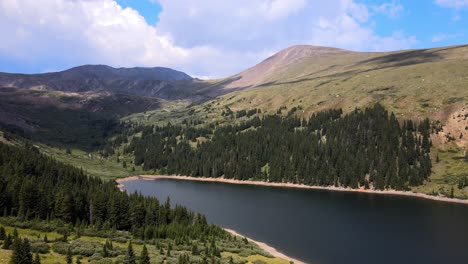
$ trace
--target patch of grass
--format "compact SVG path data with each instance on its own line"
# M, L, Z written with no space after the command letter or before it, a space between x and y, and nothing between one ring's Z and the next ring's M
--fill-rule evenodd
M221 250L221 263L228 263L231 256L237 261L247 263L259 263L257 262L276 264L285 264L290 263L284 259L271 257L256 245L250 242L245 244L241 237L232 237L216 242L216 246ZM198 263L202 261L205 244L205 242L193 240L189 243L197 245L200 251L200 255L192 255L191 250L191 246L182 244L178 245L173 241L165 239L146 241L146 246L153 263L178 263L178 257L183 254L188 254L193 262ZM45 234L48 238L49 253L45 254L40 254L41 259L41 263L49 264L58 263L66 263L65 255L58 253L63 251L64 242L56 242L53 240L62 238L63 236L55 232L45 232L38 230L23 228L17 228L19 236L24 238L27 237L30 241L43 240ZM78 238L74 232L70 232L67 243L73 247L74 252L86 252L82 250L95 250L93 255L89 257L82 256L82 263L88 263L88 261L102 259L101 251L107 239L102 237L90 235L84 235ZM127 232L119 231L115 233L109 234L114 248L114 252L120 252L118 256L110 258L113 262L121 263L124 257L126 251L128 238L132 236ZM144 241L133 239L133 247L136 255L139 256L143 248ZM0 250L0 263L8 263L12 250ZM3 225L8 233L12 233L15 227ZM171 255L167 256L166 251L170 243L172 246ZM154 242L163 248L164 254L161 254ZM85 230L86 234L94 232L91 230ZM54 251L54 244L57 243L56 248L59 252ZM79 255L74 255L74 262Z
M12 252L13 251L9 250L0 249L0 263L9 263L9 262Z
M431 194L449 195L453 187L455 198L468 199L468 188L458 189L459 180L464 177L468 177L468 163L463 155L464 155L464 150L458 147L454 144L447 146L445 150L433 148L431 151L432 155L433 168L433 172L428 181L425 182L423 186L414 187L413 191ZM436 162L437 156L439 157L439 162Z
M43 239L46 234L48 239L49 240L54 240L62 237L62 235L61 235L56 232L46 232L37 230L20 228L16 228L18 232L18 234L22 237L26 237L31 240L36 240ZM14 227L4 225L4 227L7 233L13 233Z
M223 252L222 254L222 258L228 260L232 257L235 264L236 263L243 263L241 262L248 263L256 263L261 262L259 263L276 264L289 264L290 262L284 259L273 257L268 257L261 255L252 255L245 257L235 253L227 252Z
M133 166L133 158L128 156L120 155L119 156L120 163L117 163L117 152L123 153L123 149L118 149L115 155L110 157L104 158L97 152L88 152L78 149L70 149L70 153L68 155L66 149L61 149L41 144L36 145L42 153L53 157L62 162L81 168L89 174L93 176L102 177L100 178L111 180L121 177L125 177L131 175L136 175L141 173L140 167L135 167L135 171L132 170ZM127 164L127 168L123 168L122 162L125 160Z

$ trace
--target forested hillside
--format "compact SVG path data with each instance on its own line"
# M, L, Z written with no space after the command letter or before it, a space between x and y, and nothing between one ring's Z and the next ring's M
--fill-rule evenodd
M56 161L50 157L40 154L36 148L27 143L23 149L0 142L0 247L0 260L11 255L11 263L32 263L31 251L39 254L34 259L54 260L66 258L68 264L74 258L85 258L92 263L107 263L115 261L119 263L136 263L137 258L130 243L125 252L126 241L134 241L142 255L149 255L165 263L215 263L239 261L244 258L253 255L257 258L270 258L262 250L247 241L235 238L219 227L208 223L204 216L190 211L184 207L178 205L171 207L169 199L162 204L155 198L122 192L117 188L115 182L87 176L82 170ZM144 250L143 244L147 244L150 254ZM20 234L12 227L21 227Z
M4 216L18 216L24 219L60 220L64 222L73 224L80 223L101 228L115 228L121 230L130 230L139 237L148 239L157 238L195 238L201 236L223 236L225 232L214 226L208 225L204 217L189 211L185 207L178 206L171 208L169 202L161 203L155 198L144 197L137 194L127 194L119 191L114 182L108 181L104 182L100 179L86 176L82 171L73 167L59 163L48 157L41 155L32 146L28 146L24 149L19 149L0 143L0 189L0 205Z
M162 127L148 126L142 129L142 136L134 138L124 151L135 156L134 165L142 165L145 170L158 170L160 173L212 177L222 177L244 180L253 178L271 182L286 182L326 186L332 185L355 188L362 187L379 189L392 188L400 190L419 185L431 174L432 163L429 154L431 146L430 133L432 128L429 120L416 124L409 120L400 124L393 114L389 114L380 104L373 107L355 111L343 116L342 110L332 110L316 113L306 120L291 115L286 117L275 115L254 118L236 125L217 127L213 124L206 128L199 128L169 125ZM196 141L199 137L209 139L202 141Z

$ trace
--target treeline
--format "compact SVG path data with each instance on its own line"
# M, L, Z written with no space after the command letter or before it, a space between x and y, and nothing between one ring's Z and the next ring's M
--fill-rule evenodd
M257 116L239 124L212 128L209 134L205 129L198 134L203 134L208 140L193 147L189 141L194 136L186 136L187 127L169 125L162 127L148 127L144 129L141 138L134 138L124 151L135 155L135 165L142 165L145 170L156 170L160 173L212 177L222 177L243 180L253 178L273 182L287 182L326 186L334 185L356 188L362 186L379 189L389 188L402 189L421 184L430 175L432 166L429 154L431 145L430 136L431 126L428 118L418 125L409 120L400 125L393 113L389 114L382 106L377 104L373 107L355 111L344 116L341 110L331 110L314 114L307 120L290 115L284 117L273 115L261 118Z
M137 237L143 239L166 238L182 240L196 239L212 237L223 237L227 235L221 228L208 224L204 216L192 212L181 206L171 207L169 199L164 203L160 203L156 198L146 197L139 194L129 194L119 191L114 182L105 182L100 179L85 175L83 171L74 167L58 162L51 158L39 153L37 149L28 143L24 148L19 148L0 143L0 215L19 217L24 220L37 219L52 221L61 221L79 228L87 228L91 227L107 230L125 230L130 231Z

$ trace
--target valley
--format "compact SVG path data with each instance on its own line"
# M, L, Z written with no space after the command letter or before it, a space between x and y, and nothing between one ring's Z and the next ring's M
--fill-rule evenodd
M332 219L346 219L361 228L362 219L350 212L350 208L364 208L376 221L368 224L377 230L384 230L385 218L371 213L376 210L396 221L391 228L406 230L391 207L398 203L412 223L420 221L419 208L438 211L442 222L423 225L425 231L415 235L420 238L428 234L443 233L443 225L464 230L465 225L446 217L448 209L465 218L468 195L468 45L389 52L358 52L318 46L299 45L290 47L239 73L222 79L202 80L169 68L114 68L103 65L86 65L59 72L36 74L0 73L0 145L4 151L0 166L0 179L8 185L0 199L0 224L11 234L16 226L21 237L39 243L45 234L52 239L43 246L47 251L41 252L42 263L65 262L67 253L64 247L72 247L74 258L81 256L84 263L119 263L124 260L128 243L132 241L138 256L145 244L154 263L186 263L185 257L196 263L287 263L289 257L312 263L339 263L343 260L321 254L327 250L316 250L309 256L306 245L312 241L317 249L322 246L314 238L316 230L302 237L299 231L289 236L277 225L263 227L250 218L274 219L277 215L266 211L262 217L238 204L228 212L215 202L225 189L236 197L247 195L255 207L259 200L249 192L298 195L296 202L306 208L291 212L280 206L278 214L295 219L301 215L312 221L325 210L348 212L358 218L349 219L345 214L328 216ZM419 248L420 259L398 247L391 262L403 257L417 262L452 258L454 264L467 256L451 251L466 242L451 229L447 237L455 238L449 249L430 244L440 255ZM275 257L248 240L229 235L218 226L231 229L272 246L288 257ZM199 225L197 212L205 213L210 227L196 234L186 231ZM113 256L106 256L103 251L108 239L120 248ZM107 207L117 210L132 208L132 212L121 219ZM37 197L26 196L26 190L35 189L33 181L40 182ZM173 210L172 217L153 216L151 211ZM330 225L330 240L339 241L346 231L334 233ZM346 254L350 263L360 263L352 248ZM0 260L11 257L11 248L0 251ZM167 196L180 205L163 207ZM266 195L262 204L282 203ZM160 175L157 181L143 181L145 175ZM308 230L306 223L290 223L302 230ZM44 198L44 207L38 207L31 201ZM392 236L393 241L404 241L405 234L397 232L401 237ZM80 254L81 248L93 248L93 253ZM64 190L82 190L68 197ZM63 177L70 177L73 186L61 181ZM198 190L205 190L213 197L205 197ZM218 215L223 213L231 215L229 221ZM368 237L366 241L378 241L381 237ZM354 242L358 233L345 238ZM373 201L387 209L380 211ZM443 203L439 201L455 201L461 204ZM168 255L166 251L170 246L174 253ZM230 198L224 201L229 204L236 199ZM178 183L174 179L191 179ZM59 181L58 187L50 184ZM203 201L194 203L201 196Z

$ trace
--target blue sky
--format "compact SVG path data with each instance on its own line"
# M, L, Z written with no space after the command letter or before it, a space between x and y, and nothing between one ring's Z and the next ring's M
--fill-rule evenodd
M116 2L122 7L124 8L129 7L135 9L139 14L143 16L148 24L152 25L156 25L159 19L158 16L161 11L162 7L161 6L157 1L143 0L117 0Z
M1 0L0 5L0 30L5 37L0 43L0 72L38 73L61 70L84 64L106 64L117 67L148 66L164 66L184 71L194 76L208 78L222 77L236 73L259 62L268 56L291 45L302 44L329 46L359 51L384 51L468 44L468 0L327 0L238 0L234 1L204 0L43 0Z

